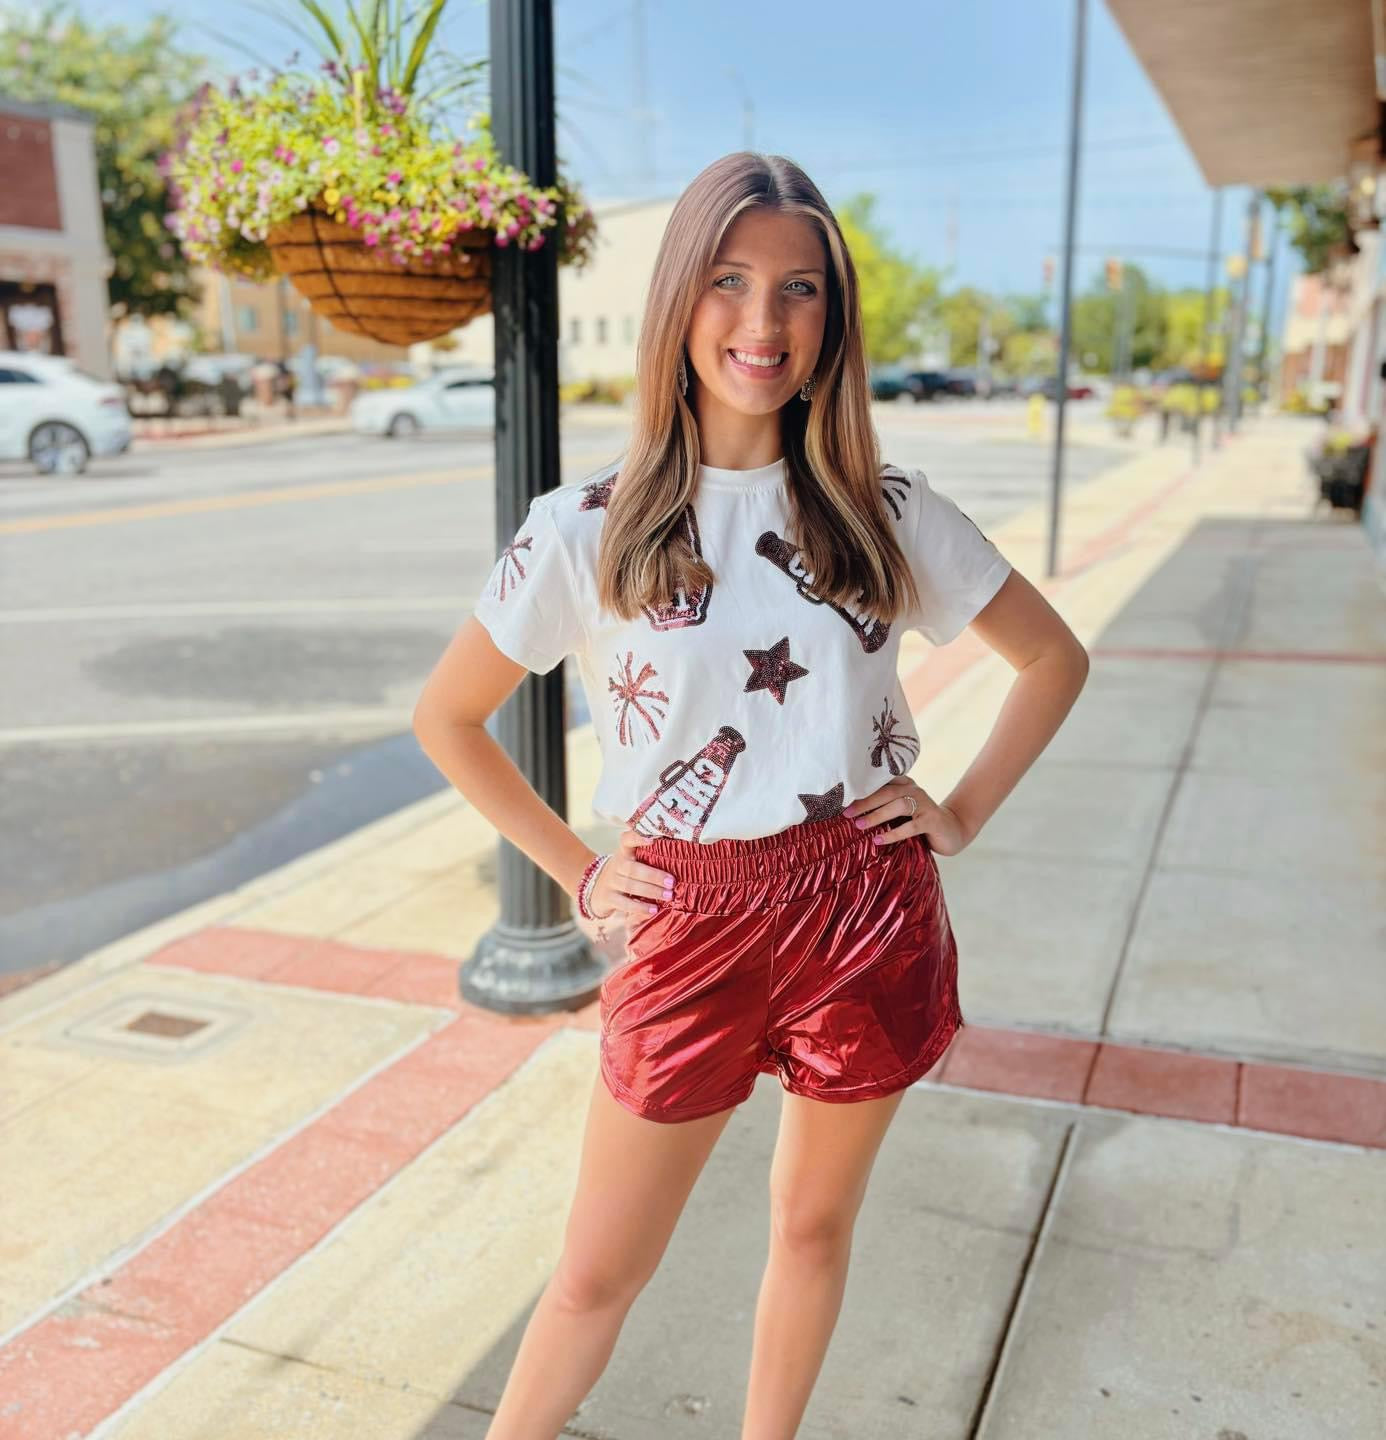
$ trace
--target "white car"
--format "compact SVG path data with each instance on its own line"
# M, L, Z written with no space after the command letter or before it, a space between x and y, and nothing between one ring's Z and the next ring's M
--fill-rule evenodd
M68 358L26 352L0 351L0 460L28 459L43 474L73 474L83 471L91 457L121 454L131 444L132 428L125 393L119 385L85 374Z
M489 371L444 370L414 385L361 392L352 402L350 412L353 429L359 433L404 438L423 431L468 428L494 428L495 418L494 377Z

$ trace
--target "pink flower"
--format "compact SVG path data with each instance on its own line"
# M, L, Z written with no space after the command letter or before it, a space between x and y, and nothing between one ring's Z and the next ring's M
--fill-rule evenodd
M473 162L472 168L478 172L484 171L486 167L486 163L483 157L478 156Z
M376 231L368 230L364 233L363 242L367 247L374 247L378 246L380 237Z
M382 137L389 137L395 135L394 127L388 124L381 124L379 132Z
M326 153L331 156L335 156L340 150L340 142L334 137L330 136L323 139L323 148Z
M391 186L397 187L401 183L402 179L401 172L396 169L388 172L387 179Z
M240 174L244 169L244 161L238 157L232 161L230 167L233 173Z
M504 234L508 237L512 238L518 234L521 228L519 221L511 221L505 228Z
M497 234L495 238L495 245L503 247L509 245L509 236L503 232Z

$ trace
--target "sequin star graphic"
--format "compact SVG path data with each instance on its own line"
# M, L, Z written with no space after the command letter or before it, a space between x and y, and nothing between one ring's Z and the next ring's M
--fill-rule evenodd
M806 809L806 821L817 821L831 818L842 813L844 797L844 782L838 782L833 788L821 794L801 793L797 796Z
M744 649L743 653L750 662L753 670L744 687L745 692L766 688L781 706L784 702L785 689L790 681L807 675L810 671L789 659L789 637L786 635L768 650Z

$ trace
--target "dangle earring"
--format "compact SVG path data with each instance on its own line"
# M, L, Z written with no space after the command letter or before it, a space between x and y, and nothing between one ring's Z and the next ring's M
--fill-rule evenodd
M811 374L801 387L799 393L799 397L806 403L810 402L816 386L816 378Z
M678 361L677 380L678 386L681 395L686 396L688 387L688 378L682 351Z

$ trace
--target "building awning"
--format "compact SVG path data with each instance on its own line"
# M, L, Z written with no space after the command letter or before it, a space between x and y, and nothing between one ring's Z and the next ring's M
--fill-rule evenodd
M1248 184L1257 186L1325 182L1347 174L1364 141L1374 141L1380 126L1373 15L1383 0L1125 0L1108 0L1109 8L1166 105L1209 185Z

